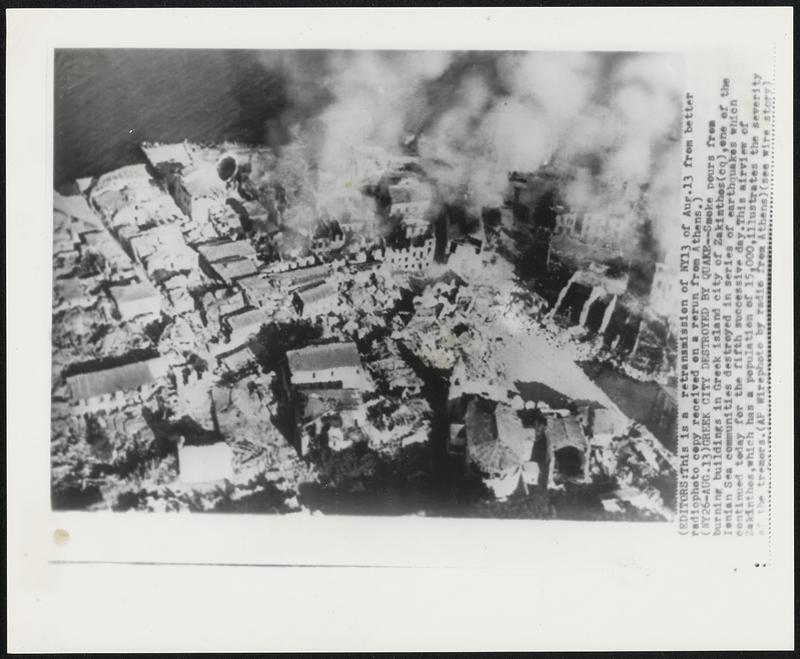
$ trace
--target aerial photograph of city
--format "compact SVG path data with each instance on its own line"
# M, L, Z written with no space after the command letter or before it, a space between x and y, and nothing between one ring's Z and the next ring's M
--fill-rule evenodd
M56 49L54 65L54 136L51 460L51 502L54 510L454 517L607 521L671 521L676 493L676 358L682 59L675 55L634 52Z

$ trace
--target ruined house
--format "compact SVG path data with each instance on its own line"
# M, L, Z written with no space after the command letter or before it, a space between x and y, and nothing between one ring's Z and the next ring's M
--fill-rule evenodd
M231 259L247 259L254 261L258 258L255 250L249 242L245 240L237 241L215 241L200 245L196 248L207 264L212 264Z
M322 253L327 253L342 248L345 244L345 235L339 223L335 220L330 222L321 222L318 226L314 234L311 239L310 247L313 252Z
M53 300L54 310L60 310L78 308L88 308L94 305L97 301L97 295L92 292L92 282L75 278L71 279L58 280L54 283L53 296Z
M120 279L130 276L133 272L133 264L129 256L116 241L106 229L86 231L80 235L80 251L82 257L88 253L95 253L102 256L106 266L104 274L105 279Z
M174 311L179 314L190 313L195 310L195 303L194 299L188 290L189 280L184 274L177 274L161 282L162 290L165 292Z
M305 454L312 440L323 439L327 441L328 447L334 450L341 450L352 445L351 433L346 432L352 429L362 429L367 425L366 410L361 394L357 389L329 389L311 390L304 392L300 423L301 439L301 454Z
M424 383L402 356L397 345L393 340L387 338L373 345L373 353L379 357L368 364L369 368L378 381L384 384L388 393L398 396L404 399L420 395L423 389Z
M435 240L430 234L416 236L408 240L399 241L386 247L383 254L383 260L391 269L402 271L421 271L426 269L434 262Z

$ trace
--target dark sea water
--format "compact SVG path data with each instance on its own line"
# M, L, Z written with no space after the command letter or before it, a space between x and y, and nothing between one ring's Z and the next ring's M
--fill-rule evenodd
M99 174L117 167L143 160L136 144L145 141L180 141L184 139L205 142L232 140L250 143L274 142L282 140L281 120L288 108L284 80L280 72L267 70L259 61L256 52L243 50L204 50L58 49L55 56L54 178L57 186L79 177Z

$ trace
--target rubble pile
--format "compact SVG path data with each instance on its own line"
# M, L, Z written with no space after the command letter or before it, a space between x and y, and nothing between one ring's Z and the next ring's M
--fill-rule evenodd
M656 453L633 429L629 434L616 438L607 446L593 448L592 459L592 474L613 478L618 486L611 496L602 500L605 509L610 512L623 512L629 508L641 510L663 519L672 519L672 509L674 505L674 489L670 492L668 487L660 489L654 484L662 481L665 485L675 478L675 465ZM673 500L667 504L669 497Z
M449 371L454 367L461 348L461 342L458 336L448 327L439 323L436 318L415 317L403 328L394 332L391 337L399 341L428 367L436 370Z
M419 397L402 400L381 395L368 403L368 414L371 424L366 431L370 447L388 455L395 455L401 448L417 443L426 443L430 437L432 412L428 402L424 398Z
M342 158L341 171L317 170L306 162L300 136L279 153L240 145L144 144L149 166L133 165L81 182L81 195L54 197L53 401L53 476L56 505L147 510L251 510L284 512L302 507L301 485L317 481L324 462L362 452L386 463L445 448L457 478L431 465L425 477L431 490L474 475L500 500L592 488L593 480L614 485L602 506L623 516L634 509L658 517L668 517L675 459L646 428L633 425L575 361L603 357L652 380L653 365L669 352L670 336L655 310L615 271L589 263L553 280L567 285L550 299L518 279L519 262L534 253L504 239L522 234L513 205L483 213L442 203L437 185L415 157L391 158L379 149ZM522 269L546 273L551 252L539 249L546 263ZM667 392L657 400L662 417L671 411ZM554 230L535 228L528 241L541 241ZM664 268L654 287L668 287ZM579 231L574 220L559 230Z
M249 480L254 474L275 471L291 473L299 466L296 452L287 442L272 422L277 410L277 404L272 395L270 378L258 376L248 376L228 386L215 385L212 391L213 407L220 433L227 439L234 452L234 469L237 473L237 482Z
M396 305L401 298L401 289L398 283L388 272L378 269L357 271L352 277L340 277L339 290L340 305L337 309L336 318L341 322L334 322L333 327L341 331L344 336L356 339L362 338L378 328L384 327L386 316Z
M395 340L385 337L372 343L369 358L365 364L381 392L388 395L397 396L402 399L420 395L424 385L423 381L414 371L403 358Z

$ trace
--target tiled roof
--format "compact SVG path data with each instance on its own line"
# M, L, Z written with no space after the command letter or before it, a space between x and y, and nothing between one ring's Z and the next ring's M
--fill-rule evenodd
M582 451L587 447L587 441L579 421L572 417L559 418L557 417L550 417L547 421L546 433L554 451L567 447L573 447Z
M258 271L256 267L249 259L234 259L236 260L222 261L214 263L213 267L217 274L225 280L232 280L253 275Z
M298 350L287 351L287 357L291 372L324 370L342 367L361 367L361 360L354 342L309 346Z
M67 378L67 383L74 399L83 400L120 391L131 391L143 385L153 383L158 376L160 364L159 360L150 360L88 373L78 374Z
M251 309L246 311L232 315L226 317L226 321L231 330L234 331L241 329L258 326L267 322L269 317L262 309Z
M246 240L232 241L199 245L197 249L206 259L210 263L214 263L221 260L239 257L252 258L256 256L255 249Z
M323 299L337 295L337 291L336 287L329 283L324 283L305 290L298 292L298 294L304 305L312 304Z
M329 273L332 268L331 264L327 263L318 265L279 272L271 272L267 275L274 281L288 281L298 283L307 282L318 278L322 279Z
M260 294L272 292L274 288L271 282L267 279L259 275L252 275L238 279L237 283L245 292L249 293Z
M151 284L145 282L140 282L122 286L113 286L108 289L116 303L125 302L143 299L147 299L160 296L158 292Z
M236 370L254 362L255 362L255 355L249 347L245 347L223 355L218 355L218 360L231 370Z

